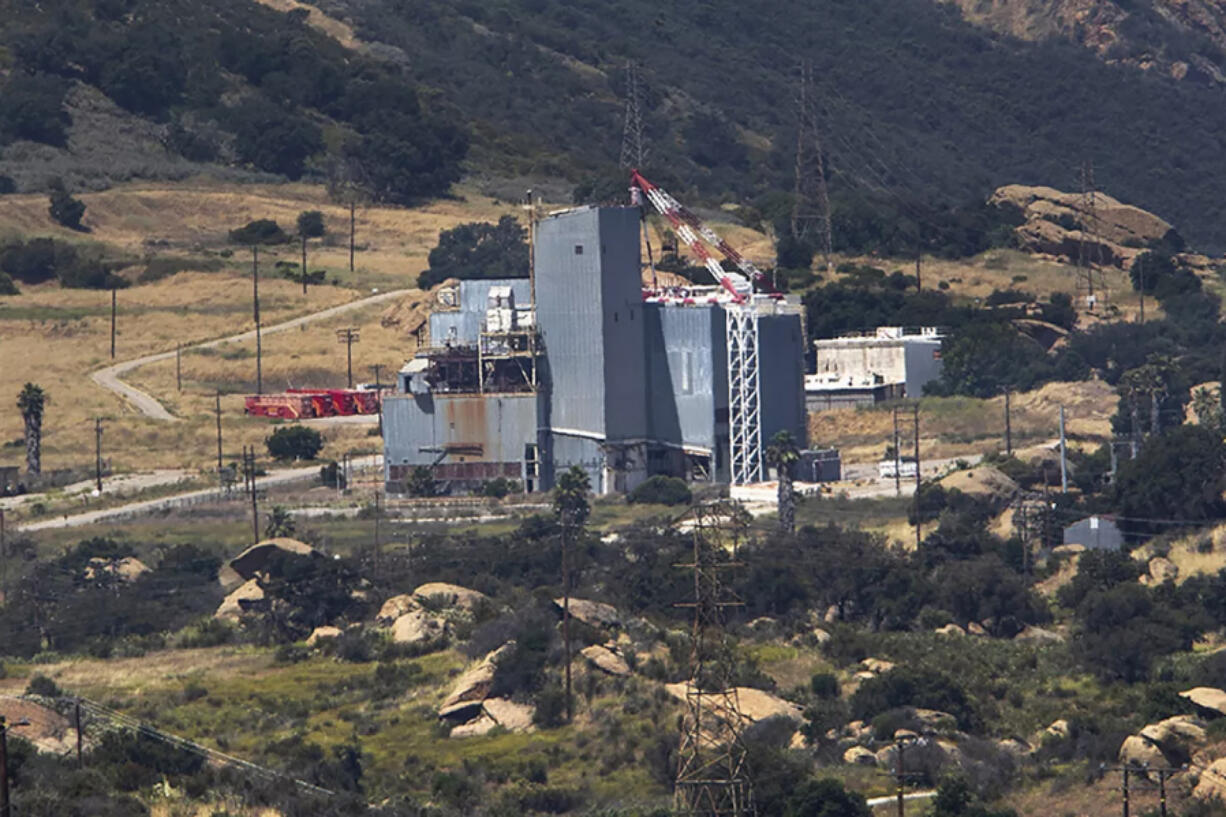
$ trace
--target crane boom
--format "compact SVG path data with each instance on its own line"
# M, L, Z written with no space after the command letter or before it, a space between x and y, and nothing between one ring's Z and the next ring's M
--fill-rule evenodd
M678 236L703 264L721 286L728 291L735 303L744 303L751 298L754 282L772 294L776 294L765 274L696 216L660 187L651 183L636 170L631 170L631 187L640 191L657 211L672 224ZM735 264L740 273L727 270L704 245L704 241L716 249L723 258Z

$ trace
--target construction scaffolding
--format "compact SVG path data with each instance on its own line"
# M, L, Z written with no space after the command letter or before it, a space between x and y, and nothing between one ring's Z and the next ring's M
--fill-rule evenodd
M743 605L722 581L722 573L740 567L736 554L748 524L747 514L738 504L724 501L697 506L680 519L677 527L689 530L692 538L692 561L678 566L693 572L693 599L676 606L692 609L690 678L686 686L686 712L683 717L674 798L674 813L688 817L747 817L755 812L743 738L744 719L734 681L735 658L724 627L725 610Z
M743 485L762 481L763 472L761 442L761 410L758 313L754 306L730 304L727 309L726 332L729 385L729 425L731 480L732 485Z

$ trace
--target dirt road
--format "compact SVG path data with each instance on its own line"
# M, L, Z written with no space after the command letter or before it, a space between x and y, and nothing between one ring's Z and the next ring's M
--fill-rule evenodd
M107 367L90 374L95 383L125 399L146 417L165 422L176 422L182 419L170 414L157 399L145 392L124 383L121 376L141 366L174 358L176 350L144 356ZM401 289L381 293L339 305L277 324L261 328L262 336L280 332L403 296L413 290ZM214 348L226 343L255 340L255 329L246 332L184 347L182 351L205 348Z

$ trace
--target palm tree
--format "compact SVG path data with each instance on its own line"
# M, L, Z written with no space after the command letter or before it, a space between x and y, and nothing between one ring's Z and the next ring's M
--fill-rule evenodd
M276 505L272 509L266 523L265 532L265 538L289 537L294 535L296 527L293 518L287 509L282 506Z
M51 401L39 385L27 382L19 394L17 400L17 406L21 412L24 424L24 433L27 467L28 473L38 475L41 471L41 436L45 405Z
M795 500L793 488L793 471L799 459L799 451L794 438L788 430L781 430L773 436L766 452L767 463L776 469L778 484L778 517L780 530L789 534L795 532Z

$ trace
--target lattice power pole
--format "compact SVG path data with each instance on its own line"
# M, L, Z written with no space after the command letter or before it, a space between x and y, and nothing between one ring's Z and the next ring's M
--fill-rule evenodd
M825 174L824 159L817 118L812 64L802 60L796 96L797 122L797 144L795 164L794 199L791 217L791 231L795 239L816 238L825 266L829 268L832 249L832 231L830 205Z
M724 628L724 610L742 604L722 581L721 574L738 566L736 551L747 525L745 511L736 503L718 502L695 507L681 520L692 525L692 562L677 566L693 572L693 599L676 606L693 609L690 678L686 690L686 712L683 718L674 799L675 814L685 817L751 817L755 812L743 738L744 721L733 679L735 659Z
M627 60L625 71L626 75L626 93L623 137L619 161L620 167L642 169L646 156L646 151L642 113L641 83L637 63Z
M1097 199L1092 160L1083 162L1079 175L1081 192L1079 205L1081 226L1078 248L1078 292L1085 294L1087 307L1092 310L1099 297L1106 297L1105 284L1100 269L1103 262L1099 237L1100 220L1097 211Z

